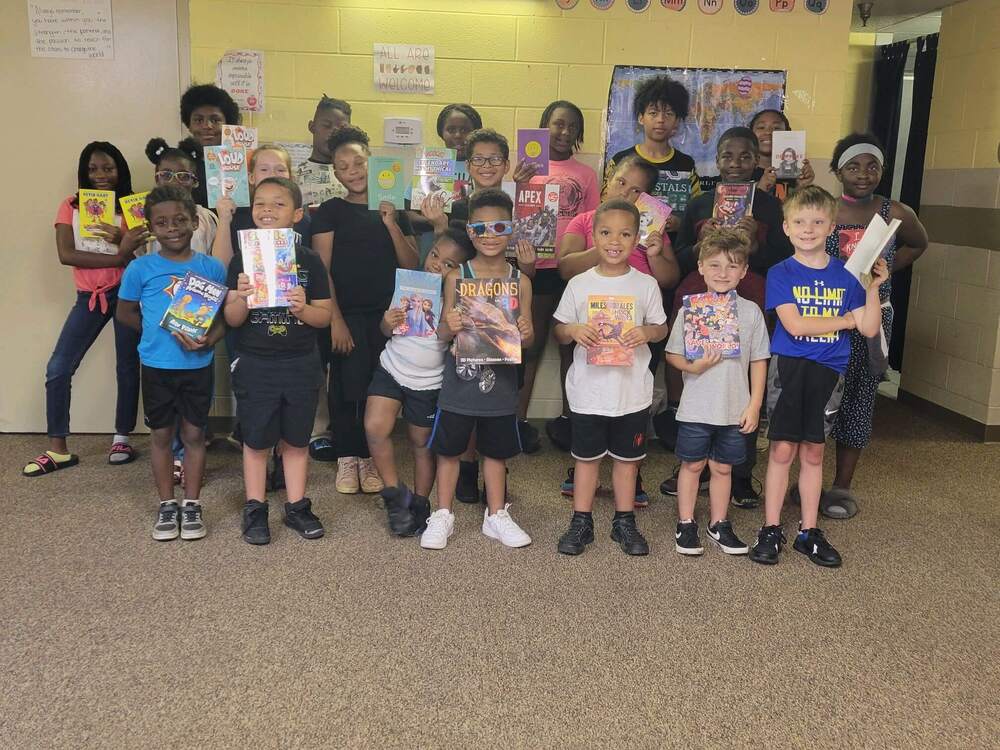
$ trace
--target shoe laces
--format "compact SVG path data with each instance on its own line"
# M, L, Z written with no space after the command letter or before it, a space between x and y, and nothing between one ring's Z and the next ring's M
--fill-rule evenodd
M181 511L183 523L193 523L198 522L201 514L201 507L197 504L190 504L182 507Z
M582 539L588 528L592 524L589 524L586 518L578 516L573 516L566 534L575 539Z
M427 521L427 526L424 533L429 533L432 535L435 533L442 533L446 528L449 515L438 511L431 514Z
M176 505L170 504L161 504L159 510L158 523L176 523L178 509Z
M506 531L516 530L520 532L520 528L516 523L509 513L510 503L508 503L494 515L490 516L493 524L501 530Z
M763 537L763 541L767 542L784 544L786 540L783 530L780 526L773 526L771 527L765 527L761 530L764 532Z
M642 536L634 520L623 520L616 522L616 526L624 542L629 543L640 540Z
M372 459L360 459L358 465L359 476L362 480L378 478L377 470Z

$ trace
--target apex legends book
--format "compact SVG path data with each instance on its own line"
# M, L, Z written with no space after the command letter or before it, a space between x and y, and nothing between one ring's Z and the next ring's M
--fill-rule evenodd
M171 302L160 322L160 326L167 330L183 333L192 338L197 338L207 333L224 301L228 290L226 286L204 278L188 271L176 288Z
M295 248L295 233L292 228L282 229L262 229L242 230L238 232L244 270L254 288L253 294L247 298L247 308L289 307L287 293L298 284Z
M513 231L508 248L508 254L513 253L517 241L523 239L528 241L535 247L538 259L554 258L559 205L559 196L560 188L558 184L533 185L525 183L517 186L514 204Z
M628 367L634 364L636 350L623 344L623 336L636 325L636 300L634 296L614 295L588 295L588 323L597 330L601 343L587 348L587 364L601 366L615 366Z
M737 311L737 292L733 290L723 295L710 292L693 295L686 295L683 299L683 323L685 358L693 361L712 353L718 353L724 358L736 358L740 356L739 322Z
M501 278L456 278L456 303L463 321L463 329L455 336L453 351L457 364L519 364L521 360L521 338L517 323L520 312L519 305L519 279L511 277Z

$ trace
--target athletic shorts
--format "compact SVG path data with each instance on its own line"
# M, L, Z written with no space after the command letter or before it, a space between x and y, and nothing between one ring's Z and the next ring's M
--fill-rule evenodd
M281 440L294 447L305 447L309 444L318 400L318 393L324 379L318 352L290 358L266 358L242 354L233 363L231 380L232 390L237 402L237 413L244 444L255 450L265 450L274 446Z
M614 417L570 412L571 430L571 454L576 460L587 461L597 460L609 454L614 460L629 461L638 461L646 457L646 433L649 417L649 408L633 413Z
M689 422L678 422L678 435L674 452L677 458L686 463L694 463L707 459L733 467L746 461L747 447L747 438L740 430L739 425L717 425Z
M520 454L522 450L516 415L490 416L473 416L444 411L439 408L436 414L429 446L435 454L450 457L460 456L467 448L471 435L475 430L477 437L476 447L479 453L486 457L498 460L506 460Z
M417 427L432 429L436 413L438 396L441 389L416 390L400 385L391 374L380 365L375 369L368 392L368 396L376 396L391 399L401 403L403 417L406 422Z
M773 441L824 443L832 428L839 410L844 386L843 377L835 371L810 359L773 355L769 365L766 396L769 421L768 438Z
M141 365L141 385L146 425L151 429L174 428L179 417L195 427L206 428L212 398L213 366L193 369L163 369Z

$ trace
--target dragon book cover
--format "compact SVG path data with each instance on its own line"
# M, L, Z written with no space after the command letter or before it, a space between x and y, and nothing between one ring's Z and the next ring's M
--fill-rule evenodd
M460 278L456 280L456 304L462 316L463 328L454 338L454 356L458 364L521 364L521 338L517 323L520 312L519 305L519 280L515 277L502 278Z

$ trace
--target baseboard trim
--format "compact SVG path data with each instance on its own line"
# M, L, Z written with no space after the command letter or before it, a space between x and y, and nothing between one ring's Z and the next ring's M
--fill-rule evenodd
M940 420L970 435L980 442L1000 442L1000 425L987 425L909 392L900 387L898 393L897 400L910 406L930 417Z

